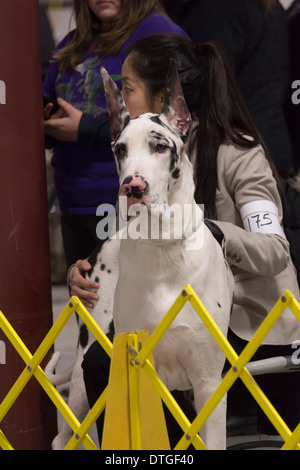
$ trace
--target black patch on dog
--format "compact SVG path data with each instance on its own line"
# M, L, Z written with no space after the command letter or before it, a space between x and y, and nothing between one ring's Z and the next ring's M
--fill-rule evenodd
M177 168L173 171L172 176L174 179L178 179L180 175L180 170L181 169Z
M156 131L151 131L150 133L153 138L159 140L159 141L163 141L167 143L169 143L168 139L163 135L165 134L162 134Z
M100 271L104 271L106 267L105 264L101 264L100 269L102 270Z
M170 139L169 139L162 134L156 131L151 131L150 134L151 135L150 150L152 150L152 154L153 152L157 152L157 145L160 144L166 144L166 146L169 146L170 144Z
M173 146L171 148L170 163L170 167L169 168L171 173L173 171L179 159L178 152L177 154L177 149L175 144L173 141Z
M131 183L131 182L133 178L132 176L129 176L125 177L122 183L122 185Z
M85 348L88 343L89 335L87 327L84 323L83 325L80 326L79 337L79 342L82 348Z
M168 129L170 131L175 135L177 135L178 134L174 134L176 133L162 121L161 120L158 115L153 115L155 116L151 116L150 119L153 122L163 127L164 128Z
M102 244L104 243L98 243L100 244L96 247L88 258L88 262L90 263L92 267L90 271L87 273L89 277L90 278L93 272L95 265L96 264L98 255L102 247Z
M161 127L166 127L162 121L160 120L159 116L155 115L156 116L152 116L151 115L150 120L153 122L157 124L163 126Z
M127 154L127 145L124 143L119 143L114 146L114 153L118 161L119 162L125 158L126 158Z
M130 120L130 115L127 115L124 121L124 128L129 124Z
M151 121L167 129L173 134L177 137L180 138L176 132L170 127L163 122L159 117L158 115L154 115L149 118ZM183 139L182 140L183 142Z

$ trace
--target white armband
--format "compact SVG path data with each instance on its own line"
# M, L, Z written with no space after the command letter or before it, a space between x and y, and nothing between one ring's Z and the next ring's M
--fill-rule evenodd
M251 232L258 232L268 234L275 234L279 235L284 238L286 238L282 227L279 220L278 213L278 208L272 201L264 200L260 200L258 201L254 201L246 204L241 208L240 212L245 230Z

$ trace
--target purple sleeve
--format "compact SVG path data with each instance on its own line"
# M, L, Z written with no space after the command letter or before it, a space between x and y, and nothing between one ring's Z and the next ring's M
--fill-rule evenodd
M148 16L140 25L136 30L136 31L133 35L133 37L136 32L136 38L147 36L160 33L170 33L179 34L189 38L186 32L169 18L161 14L156 13Z
M47 94L54 98L56 97L55 83L57 74L58 72L58 65L56 61L51 59L47 75L44 81L43 86L43 93ZM71 31L73 32L68 33L62 41L57 45L56 50L57 51L63 48L72 37L75 31Z
M187 33L180 27L169 18L159 13L154 13L146 17L142 22L136 29L126 42L121 50L120 55L124 61L127 55L127 49L134 43L138 40L143 37L161 33L168 33L179 34L189 39L190 39Z
M43 84L43 93L49 95L54 98L56 97L55 82L55 81L58 71L57 63L55 62L51 62L49 67L48 72Z

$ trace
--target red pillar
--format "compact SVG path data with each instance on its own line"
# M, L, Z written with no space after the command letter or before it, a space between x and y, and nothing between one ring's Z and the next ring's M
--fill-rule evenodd
M52 325L51 281L50 273L46 178L43 125L41 69L38 0L0 0L0 199L0 308L19 335L29 350L33 354ZM0 425L1 429L16 450L31 450L49 449L53 437L56 431L56 414L55 409L35 378L32 378ZM0 403L23 370L25 364L8 342L4 335L0 332L3 360L3 342L6 350L6 364L0 364Z

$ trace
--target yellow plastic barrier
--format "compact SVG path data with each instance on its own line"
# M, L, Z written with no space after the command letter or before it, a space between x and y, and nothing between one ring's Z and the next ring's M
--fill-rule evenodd
M67 445L66 449L75 449L82 442L86 449L91 450L97 450L97 447L87 433L104 408L106 401L106 389L102 394L84 421L80 423L42 370L39 365L53 344L59 334L64 327L71 316L75 311L79 315L109 356L111 356L112 344L96 323L90 314L76 297L72 297L33 356L31 354L0 310L0 327L24 361L26 365L23 371L0 405L0 424L32 376L33 374L74 432L74 436ZM0 448L13 450L12 446L0 429Z
M115 335L112 354L106 406L103 436L101 448L105 450L127 450L134 449L168 450L170 447L161 399L143 370L139 371L133 366L134 357L140 347L148 338L148 332L143 330L135 333ZM153 362L152 356L148 359Z
M138 346L140 332L126 334L127 353L122 344L122 359L127 361L128 375L125 379L128 396L129 418L126 422L126 429L128 429L126 448L136 449L149 448L150 441L143 442L143 430L149 418L141 413L142 407L139 399L141 392L140 373L144 372L183 430L183 436L175 447L176 450L185 450L191 443L197 449L206 449L205 443L200 438L198 433L207 419L238 377L242 380L248 389L272 423L285 442L281 449L287 450L300 449L300 423L292 433L255 381L247 369L246 366L266 336L284 311L288 307L300 322L300 306L290 291L286 291L273 308L242 353L238 356L211 317L191 287L187 285L149 339L145 339L140 352ZM153 350L187 301L189 301L229 361L232 366L216 390L205 405L194 421L190 423L160 379L149 359ZM97 449L87 433L106 405L107 389L102 394L81 425L43 372L39 365L72 314L76 311L111 358L112 345L85 308L75 296L69 302L34 355L32 356L0 311L0 327L26 363L26 367L0 406L0 423L33 374L75 432L65 449L75 449L81 441L87 449ZM103 439L104 448L116 449L110 439L113 434L108 426L116 420L106 420ZM4 449L13 449L1 430L0 431L0 446ZM121 389L117 373L110 381L108 389ZM156 403L154 415L161 421L159 407ZM119 344L114 351L114 355L120 353L121 349ZM148 400L148 408L152 411L152 401ZM123 426L118 417L119 430ZM110 404L109 411L114 408ZM125 444L118 442L118 446Z

